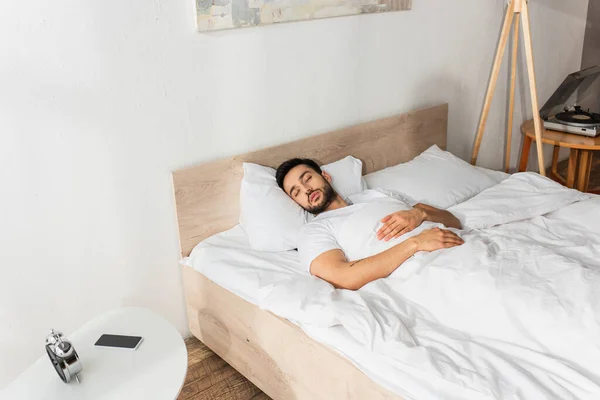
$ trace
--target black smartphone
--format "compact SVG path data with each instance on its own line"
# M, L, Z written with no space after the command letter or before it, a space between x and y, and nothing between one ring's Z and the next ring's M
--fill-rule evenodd
M110 347L129 349L134 350L138 348L143 339L142 337L136 336L129 336L110 334L104 334L96 341L95 346Z

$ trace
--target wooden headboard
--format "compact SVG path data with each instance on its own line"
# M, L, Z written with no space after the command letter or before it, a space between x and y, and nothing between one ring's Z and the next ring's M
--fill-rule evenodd
M335 161L349 155L353 155L363 161L363 175L410 160L434 144L446 149L448 104L436 106L357 125L257 151L199 165L173 172L173 178L181 251L181 256L187 256L196 244L212 235L233 227L239 220L239 193L241 180L243 176L242 162L251 162L275 168L281 163L289 158L302 157L312 158L322 165Z

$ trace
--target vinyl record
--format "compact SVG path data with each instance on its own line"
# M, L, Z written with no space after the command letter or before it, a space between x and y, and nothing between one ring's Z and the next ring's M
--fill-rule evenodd
M561 122L568 125L582 127L589 127L593 126L600 125L600 120L596 119L593 114L585 111L579 110L574 111L569 111L563 112L556 114L555 119L559 122Z

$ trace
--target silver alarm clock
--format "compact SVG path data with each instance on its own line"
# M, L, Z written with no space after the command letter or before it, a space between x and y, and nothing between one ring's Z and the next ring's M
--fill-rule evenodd
M79 374L82 370L82 364L74 347L70 341L63 336L62 332L56 331L52 328L51 334L46 337L46 351L57 373L64 383L69 383L74 377L79 384Z

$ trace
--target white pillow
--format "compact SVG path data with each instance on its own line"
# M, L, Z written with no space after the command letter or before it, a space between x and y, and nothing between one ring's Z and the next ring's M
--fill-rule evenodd
M313 217L298 205L281 190L277 184L274 169L251 163L243 163L244 174L240 190L240 223L248 235L251 247L256 250L269 251L285 251L297 248L297 238L299 229ZM333 188L344 198L363 191L367 187L362 177L362 162L351 155L343 159L320 167L331 175Z
M396 191L418 202L444 209L464 201L485 189L496 184L510 175L497 171L493 171L473 166L450 153L442 150L438 146L434 145L411 161L394 166L366 175L365 179L369 189L379 188Z
M347 157L329 164L321 166L321 169L329 174L332 179L331 183L335 191L344 198L347 198L352 195L363 191L367 189L367 185L362 176L362 161L352 156L347 156Z

